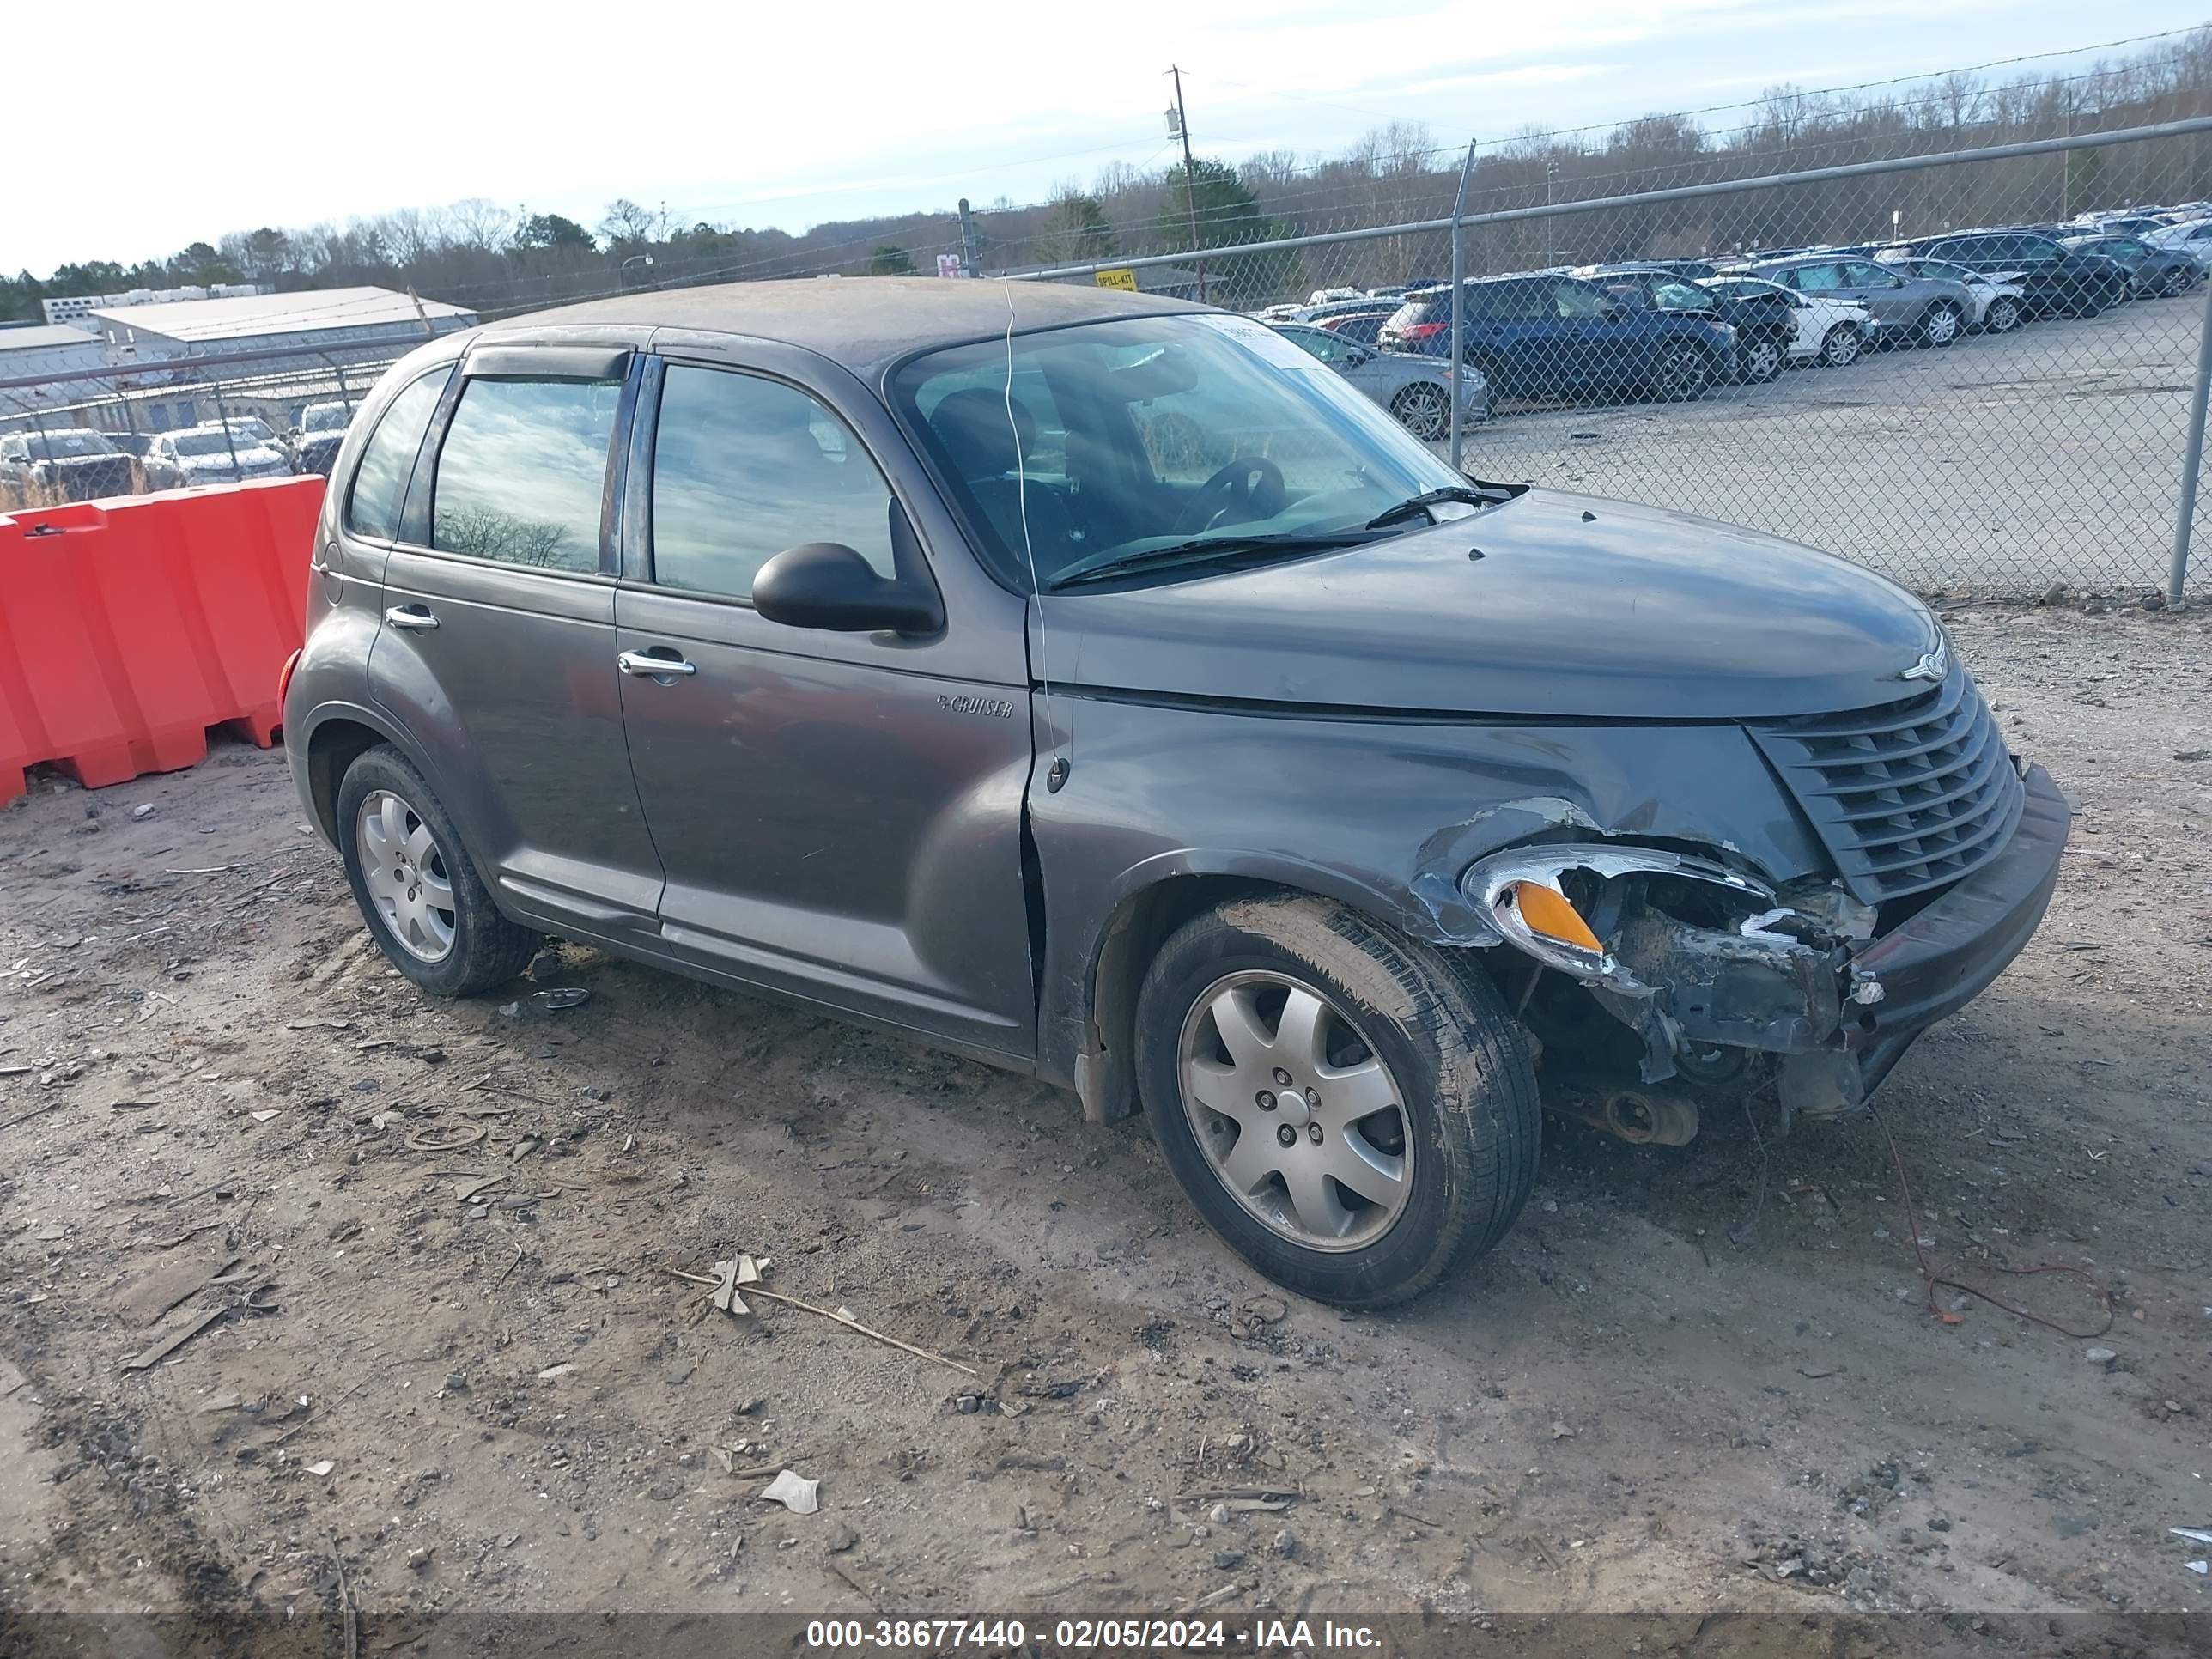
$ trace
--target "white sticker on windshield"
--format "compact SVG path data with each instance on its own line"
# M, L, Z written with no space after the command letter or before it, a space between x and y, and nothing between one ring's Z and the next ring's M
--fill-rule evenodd
M1309 370L1322 368L1318 360L1277 331L1249 318L1235 315L1205 315L1200 319L1243 343L1277 368Z

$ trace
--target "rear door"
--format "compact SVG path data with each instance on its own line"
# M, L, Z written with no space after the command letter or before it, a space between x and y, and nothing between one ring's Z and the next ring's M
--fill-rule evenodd
M617 452L635 396L638 360L627 347L501 344L473 349L448 387L412 477L384 572L383 623L369 659L370 692L407 730L477 861L513 914L568 933L630 941L654 935L662 874L630 775L617 685L614 618Z
M1023 815L1032 754L1023 603L988 583L933 501L893 490L878 453L913 466L884 409L844 372L789 348L720 346L653 360L641 396L616 642L629 665L619 688L637 789L668 879L659 922L666 949L727 979L994 1054L1033 1054L1036 1003L1023 867ZM782 549L823 540L854 547L882 574L937 580L950 621L931 639L795 629L764 620L749 599L757 570ZM920 527L934 523L948 560L967 560L967 588L933 576ZM1016 395L1017 415L1037 431L1038 413Z

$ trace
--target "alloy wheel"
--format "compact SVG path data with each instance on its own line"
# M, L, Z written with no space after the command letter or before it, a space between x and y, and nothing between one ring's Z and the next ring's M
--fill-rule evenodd
M1435 386L1418 383L1405 389L1398 397L1395 410L1398 419L1413 434L1425 441L1436 441L1449 434L1449 407L1445 393Z
M1712 368L1710 359L1698 347L1683 345L1668 349L1662 361L1656 380L1662 395L1669 399L1686 401L1698 398L1711 383Z
M363 798L355 823L356 848L369 897L392 938L410 955L425 963L442 962L453 949L456 929L455 898L444 854L422 817L397 793L375 789Z
M1832 329L1824 340L1822 356L1830 367L1846 367L1855 362L1862 349L1862 340L1858 331L1847 324Z
M1939 347L1949 345L1958 336L1960 327L1960 319L1956 310L1947 305L1938 305L1931 308L1923 320L1923 336L1928 344Z
M1415 1151L1402 1094L1389 1066L1334 1000L1306 983L1277 972L1249 969L1219 979L1196 999L1185 1018L1178 1046L1178 1078L1185 1114L1206 1164L1238 1205L1268 1228L1305 1249L1334 1253L1370 1246L1398 1221L1412 1194Z
M2001 295L1992 301L1984 320L1984 331L1994 333L2008 332L2019 325L2021 316L2018 301L2008 295Z
M1778 377L1782 366L1782 348L1778 343L1771 340L1761 340L1746 347L1741 362L1742 379L1752 383L1764 383Z

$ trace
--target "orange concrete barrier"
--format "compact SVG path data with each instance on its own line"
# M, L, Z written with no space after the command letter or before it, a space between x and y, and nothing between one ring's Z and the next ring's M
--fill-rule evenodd
M28 510L0 518L0 801L22 793L24 768L41 761L60 764L88 788L191 765L204 757L209 727L228 725L265 748L281 720L278 678L288 656L300 646L313 532L325 481L311 477Z

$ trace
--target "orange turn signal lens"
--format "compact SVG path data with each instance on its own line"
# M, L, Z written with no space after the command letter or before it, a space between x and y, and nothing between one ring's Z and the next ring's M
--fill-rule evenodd
M1569 945L1595 955L1604 955L1604 946L1569 900L1555 890L1534 881L1524 880L1512 884L1515 902L1523 921L1533 932L1560 943Z

